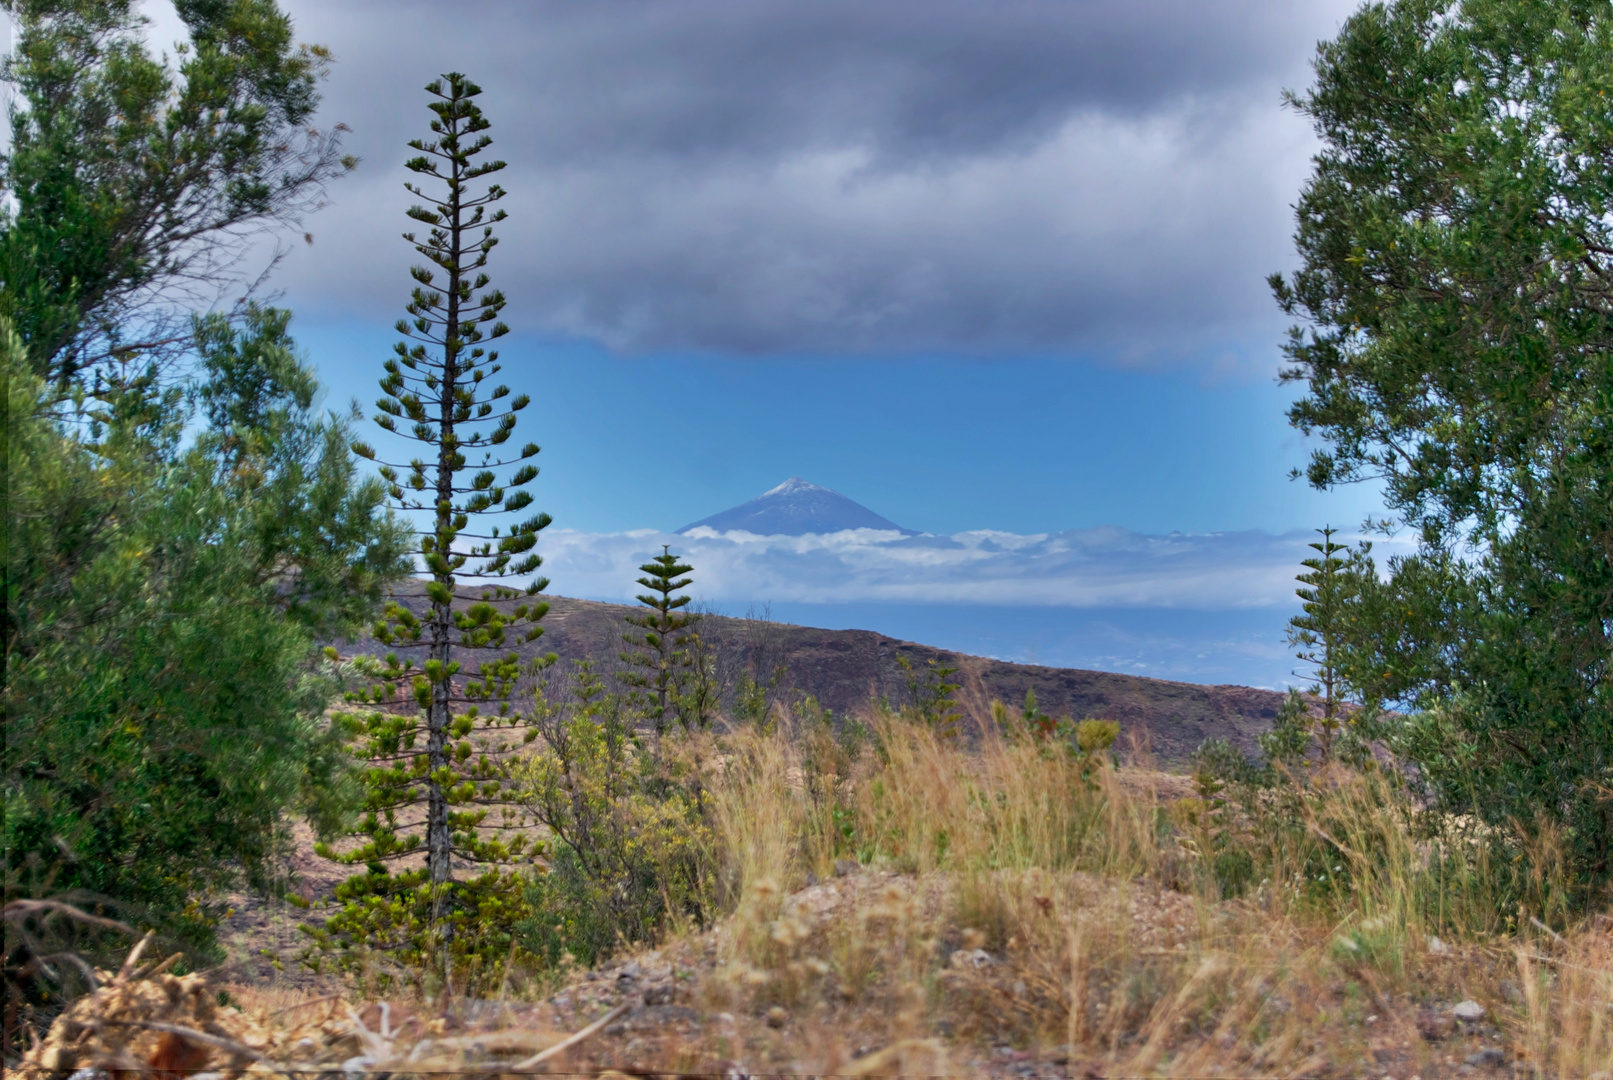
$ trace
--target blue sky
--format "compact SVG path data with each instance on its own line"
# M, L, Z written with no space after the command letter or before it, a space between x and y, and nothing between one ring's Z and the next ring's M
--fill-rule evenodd
M273 280L334 403L369 401L409 290L404 142L425 132L424 84L439 71L464 69L482 84L510 212L489 270L509 298L504 377L535 400L518 433L544 446L536 498L557 522L543 543L555 592L614 599L630 595L634 564L680 526L746 500L793 475L838 490L901 525L943 538L916 544L853 536L805 556L789 544L707 540L695 592L725 611L771 601L778 617L830 626L861 626L971 652L1204 681L1279 685L1289 677L1281 636L1307 531L1326 522L1352 527L1377 509L1371 490L1316 493L1286 477L1310 452L1283 417L1294 390L1276 383L1285 326L1263 278L1291 267L1292 206L1316 143L1304 122L1281 106L1281 91L1306 84L1313 50L1355 7L1349 0L1003 0L820 0L626 0L609 6L557 0L466 0L448 21L422 0L283 0L302 36L335 52L320 123L350 125L346 145L364 161L283 249ZM171 6L147 3L158 42L179 36Z
M1353 526L1376 504L1367 490L1318 493L1286 473L1306 460L1308 443L1283 418L1293 391L1267 376L1208 377L1195 371L1130 370L1072 359L920 357L781 357L764 359L675 354L627 357L589 344L542 342L512 336L500 353L512 390L534 396L521 430L541 443L543 503L559 525L595 533L649 527L670 530L758 495L793 474L840 491L905 527L944 535L979 528L1031 533L1114 525L1145 533L1305 529L1330 521ZM367 406L394 336L389 327L352 327L300 320L296 334L320 370L332 405L357 397Z

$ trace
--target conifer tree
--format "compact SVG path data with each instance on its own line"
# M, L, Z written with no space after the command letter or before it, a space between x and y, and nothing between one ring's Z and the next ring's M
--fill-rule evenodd
M515 588L482 585L479 598L456 607L457 581L531 574L542 562L532 549L550 517L540 512L503 527L471 524L528 508L538 446L529 442L516 453L504 449L529 398L487 381L500 370L497 353L483 346L509 332L500 315L507 302L484 270L497 241L491 227L507 215L489 208L506 194L496 183L473 195L471 183L505 168L504 161L476 161L491 143L488 122L474 100L482 90L463 75L454 72L429 85L432 138L408 143L418 153L405 167L434 186L405 185L421 201L407 212L427 230L403 235L425 262L410 269L416 283L398 332L404 337L385 366L377 423L388 432L424 445L428 454L405 463L383 462L380 472L399 508L427 516L418 552L428 574L424 617L394 601L372 633L381 643L404 650L359 665L376 680L365 697L373 709L345 718L357 737L355 753L369 760L369 798L358 847L332 856L369 869L343 887L344 910L327 922L321 942L393 947L416 959L452 941L456 925L485 928L493 907L513 895L511 882L493 869L467 887L454 879L454 859L496 866L522 857L524 840L500 838L519 823L510 817L505 758L525 741L511 731L529 720L509 702L524 665L511 647L536 639L547 603L523 600ZM425 870L390 876L385 865L424 848ZM399 814L423 817L423 834L402 836ZM370 903L376 897L412 896L423 904ZM548 583L534 577L523 590L531 597ZM357 443L355 452L377 461L375 448ZM463 942L458 954L481 949L482 942ZM507 816L489 823L490 809L501 806ZM461 655L484 656L470 671Z
M693 582L691 577L681 577L692 573L692 567L670 554L669 546L663 545L663 554L638 567L644 575L636 581L650 591L635 598L648 610L625 618L636 630L622 636L631 649L619 655L629 668L622 676L622 682L639 689L644 696L646 713L653 723L657 735L662 735L671 720L681 716L680 700L689 660L686 649L691 628L699 619L699 615L682 611L691 601L691 597L673 595Z
M1342 727L1345 686L1341 668L1344 635L1351 597L1350 578L1346 556L1351 551L1350 546L1334 542L1335 528L1326 525L1317 531L1323 539L1307 545L1318 553L1301 561L1307 571L1295 576L1302 586L1295 590L1303 605L1302 613L1291 618L1287 635L1290 645L1297 649L1296 657L1309 667L1314 682L1309 691L1321 698L1323 712L1315 727L1323 759L1331 759L1334 739Z

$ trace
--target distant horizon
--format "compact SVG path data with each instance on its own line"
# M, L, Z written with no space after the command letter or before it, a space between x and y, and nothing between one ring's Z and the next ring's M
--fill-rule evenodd
M538 545L561 593L618 600L659 543L689 544L698 594L714 604L806 605L805 613L984 654L1042 657L1103 670L1165 669L1191 680L1269 685L1287 676L1280 640L1303 547L1317 525L1352 527L1383 510L1374 484L1318 492L1291 478L1317 445L1286 422L1298 390L1276 381L1288 324L1265 280L1294 266L1292 205L1318 143L1307 120L1281 106L1283 92L1309 83L1316 41L1333 36L1355 0L1296 5L1260 0L1227 10L1177 5L1009 3L986 16L966 3L754 7L745 15L493 3L422 37L362 5L287 0L299 39L328 45L336 58L316 121L362 161L305 225L310 242L286 245L272 282L331 405L372 402L411 288L406 143L427 133L426 81L455 69L477 81L508 198L486 272L508 299L499 378L531 401L515 437L541 445L533 506L555 520ZM840 494L912 536L790 533L678 535L795 475ZM148 0L152 41L164 47L182 32L167 0ZM366 420L360 430L384 455L394 447Z
M639 567L666 545L695 568L687 595L711 611L739 618L751 609L770 608L775 619L823 629L863 629L922 644L1011 662L1114 672L1193 683L1279 689L1299 682L1285 641L1286 621L1300 610L1294 580L1314 531L1141 534L1111 526L1026 536L998 530L974 530L946 536L861 530L769 536L702 529L680 535L650 528L602 534L551 528L539 539L548 596L632 606Z

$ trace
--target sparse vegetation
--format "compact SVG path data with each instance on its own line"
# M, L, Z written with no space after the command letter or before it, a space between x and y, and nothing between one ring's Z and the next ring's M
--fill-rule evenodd
M1289 638L1313 685L1289 693L1252 759L1224 740L1202 744L1191 777L1156 771L1112 718L1045 713L1034 693L962 723L985 699L972 658L896 659L907 696L839 716L796 688L765 611L727 640L691 604L692 567L668 548L645 564L624 650L564 665L531 650L547 610L539 577L509 589L486 580L535 574L546 515L529 511L537 445L504 451L530 398L495 383L505 298L486 274L502 188L470 186L497 171L476 84L456 72L428 86L434 120L406 168L442 188L417 189L414 288L380 387L381 447L353 439L350 418L315 413L316 383L290 335L290 312L249 301L217 311L202 294L256 226L290 223L350 163L331 134L308 131L326 52L296 45L274 0L179 4L192 39L173 70L147 53L128 2L8 4L19 26L0 224L0 355L5 473L4 1052L40 1075L266 1071L385 1072L521 1073L538 1065L468 1059L487 1042L445 1036L458 1005L578 1028L619 999L661 1011L655 1032L604 1029L587 1063L721 1073L991 1073L1004 1063L1074 1076L1436 1075L1510 1063L1520 1077L1606 1080L1613 1067L1613 521L1606 186L1613 45L1605 10L1540 0L1368 5L1320 50L1317 86L1295 100L1324 142L1300 204L1300 271L1272 282L1296 329L1284 378L1306 387L1289 418L1324 441L1307 473L1316 486L1376 478L1419 549L1384 566L1325 527L1304 564ZM325 998L277 1000L180 972L218 959L217 926L244 886L307 907L305 967L346 980L334 994L430 1002L438 1019L372 1030L356 1012L295 1040L273 1018ZM286 893L292 823L318 831L317 854L358 871L324 897ZM367 633L382 656L317 647ZM424 576L417 601L398 589L413 553ZM423 444L429 457L386 461L395 439ZM95 968L145 932L121 971ZM183 951L138 962L158 934Z
M635 724L641 717L622 693L610 693L590 662L581 662L569 676L552 672L537 691L543 746L523 764L521 799L547 833L547 867L529 879L527 895L531 913L518 927L521 942L552 972L570 962L590 966L621 949L657 939L671 927L704 924L712 917L714 840L707 814L699 746L709 737L697 731L645 735Z
M1424 839L1415 813L1386 777L1330 765L1295 803L1228 824L1229 809L1160 794L1151 775L1103 763L1083 782L1081 761L1022 739L964 748L923 724L886 715L875 722L869 747L799 783L823 738L809 728L734 737L732 765L713 792L736 905L690 998L745 1016L782 1006L801 1034L788 1050L825 1073L855 1054L856 1041L885 1046L918 1033L950 1030L960 1041L956 1053L981 1055L991 1043L1060 1054L1072 1069L1163 1075L1283 1074L1298 1070L1355 1071L1374 1064L1373 1047L1391 1047L1396 1067L1428 1075L1458 1036L1439 1004L1476 996L1519 1048L1515 1056L1553 1075L1590 1075L1613 1064L1613 1032L1603 1016L1613 985L1606 921L1570 919L1562 935L1536 926L1567 915L1562 855L1537 850L1526 872L1513 871L1511 840L1485 830ZM1233 851L1246 865L1241 890L1228 891L1219 864ZM854 852L862 869L836 879L836 860Z

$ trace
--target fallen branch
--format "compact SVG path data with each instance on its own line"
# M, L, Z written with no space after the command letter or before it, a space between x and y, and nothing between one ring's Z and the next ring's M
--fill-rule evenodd
M937 1039L906 1039L847 1063L840 1075L846 1077L860 1077L886 1075L904 1075L904 1059L907 1054L925 1054L937 1059L945 1052L942 1044Z
M533 1070L538 1065L583 1041L629 1010L632 1002L624 1002L593 1023L562 1040L551 1047L513 1065L500 1067L500 1072L524 1072Z
M1563 936L1551 928L1537 917L1531 916L1529 921L1538 928L1543 930L1559 943L1563 941Z
M102 1019L101 1023L110 1025L135 1027L175 1035L188 1040L213 1047L235 1055L248 1057L256 1061L267 1061L264 1055L236 1041L206 1033L184 1026L152 1021L109 1019Z
M77 921L104 928L118 930L132 935L136 931L120 921L89 914L69 904L47 900L14 900L5 904L0 914L6 921L46 912L61 914Z

